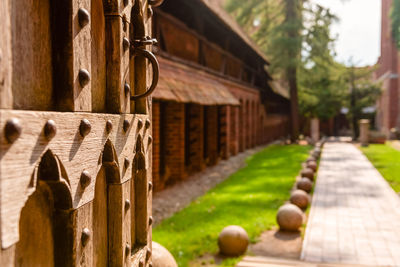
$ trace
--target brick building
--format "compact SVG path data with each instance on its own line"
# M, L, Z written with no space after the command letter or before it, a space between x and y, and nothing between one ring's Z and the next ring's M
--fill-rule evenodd
M175 0L165 2L154 14L153 32L159 43L156 53L160 63L160 79L158 87L153 96L153 181L155 190L158 191L207 167L217 164L220 159L226 159L242 151L287 135L289 126L289 100L281 95L274 92L270 86L271 78L265 67L269 64L265 57L216 1L204 0Z
M379 68L375 74L375 78L382 83L383 91L382 95L377 103L377 109L376 124L377 128L389 137L391 128L400 128L399 105L399 91L400 87L399 78L400 69L399 58L399 54L392 36L391 28L390 9L391 11L392 0L382 0L382 11L381 34L381 54L378 62Z

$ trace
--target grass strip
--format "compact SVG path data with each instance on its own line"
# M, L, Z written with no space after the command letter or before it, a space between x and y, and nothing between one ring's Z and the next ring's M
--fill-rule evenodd
M232 175L226 180L189 205L189 206L165 220L153 230L153 240L165 246L174 256L180 267L188 266L190 261L207 253L217 253L218 249L217 242L218 234L227 225L240 225L246 230L252 242L264 231L276 225L275 218L277 210L290 196L290 190L301 167L301 163L305 160L311 147L307 146L291 145L286 146L272 145L247 159L247 166ZM232 266L237 262L233 260L226 260L223 265Z
M385 144L372 144L367 147L362 147L360 148L362 151L372 163L375 167L388 182L394 190L396 192L400 192L400 151L392 147L389 142Z

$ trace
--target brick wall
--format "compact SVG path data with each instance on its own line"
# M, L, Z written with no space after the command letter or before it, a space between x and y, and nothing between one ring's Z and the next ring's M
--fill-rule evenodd
M161 123L163 127L159 133L164 136L164 140L163 144L165 153L164 161L165 167L165 171L162 178L164 184L167 185L176 183L178 181L182 180L186 177L185 164L185 105L181 103L169 102L163 103L164 107L161 112L165 113L161 116L165 121Z
M230 114L230 107L228 106L220 106L218 107L219 131L219 132L220 154L223 160L224 159L228 159L230 156L230 151L229 147L231 135L230 128L231 119Z
M218 131L219 133L218 124L218 106L206 106L204 109L204 113L205 119L204 117L205 124L204 128L205 142L205 151L206 149L205 161L208 166L211 166L217 164L219 159L219 155L218 148L219 148L218 141Z
M188 164L186 168L188 174L192 174L200 171L205 168L204 159L203 152L204 154L204 124L204 108L202 105L194 104L188 104L187 106L186 115L190 117L185 120L189 123L189 138L187 146L188 150L185 152L189 154L189 160Z
M391 128L396 127L400 128L399 107L399 92L400 88L399 77L400 72L399 53L397 49L391 33L391 25L390 12L393 0L382 0L381 33L381 54L378 62L379 67L375 74L376 78L382 82L383 92L380 98L377 102L377 109L376 126L389 137Z
M152 168L153 176L152 174L153 181L153 185L154 191L158 191L162 189L164 187L163 186L160 180L160 102L156 101L153 101L152 106L152 134L153 138L152 157L153 155L152 162Z
M234 155L238 154L239 150L239 107L237 106L230 106L230 136L229 143L230 155Z

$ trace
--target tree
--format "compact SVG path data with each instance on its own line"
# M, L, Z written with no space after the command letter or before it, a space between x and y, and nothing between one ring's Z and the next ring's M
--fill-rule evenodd
M345 82L342 75L344 67L340 64L336 63L333 57L334 45L335 38L331 38L330 27L338 18L328 10L319 5L310 5L305 16L305 23L307 26L305 30L305 36L303 46L303 62L299 77L300 91L299 89L300 109L304 117L314 117L322 119L328 119L333 117L338 114L342 106L345 86Z
M365 117L364 109L370 107L375 106L377 100L381 93L381 85L372 81L372 74L376 69L367 67L363 68L357 68L353 65L347 68L346 75L345 74L348 85L349 91L348 97L349 101L349 111L348 116L351 121L353 130L353 138L356 139L359 135L359 126L358 124L359 120Z
M303 0L249 0L245 1L239 0L228 0L227 9L235 15L238 21L252 36L256 42L264 51L270 59L271 63L271 71L276 79L284 78L288 84L290 92L292 125L292 132L291 137L292 141L297 140L299 133L298 89L298 83L297 79L299 64L301 64L301 50L303 37L301 33L303 28Z

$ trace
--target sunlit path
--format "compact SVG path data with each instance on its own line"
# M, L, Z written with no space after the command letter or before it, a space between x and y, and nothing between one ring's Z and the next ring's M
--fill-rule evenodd
M328 143L324 145L317 181L314 193L303 245L302 260L313 262L322 262L359 264L375 266L400 266L400 199L383 178L367 159L354 145L346 143Z

